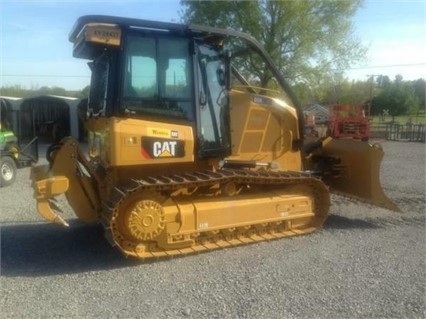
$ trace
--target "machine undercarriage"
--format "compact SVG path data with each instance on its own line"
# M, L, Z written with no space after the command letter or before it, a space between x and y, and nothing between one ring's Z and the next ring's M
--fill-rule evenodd
M109 186L95 181L105 181L109 178L102 178L93 164L88 161L73 139L68 139L55 148L51 156L53 164L42 167L33 168L32 175L40 214L46 219L64 226L69 226L67 222L59 215L61 211L54 201L55 196L65 193L69 203L79 218L88 222L100 222L104 227L106 238L124 254L143 259L192 253L231 246L309 233L321 227L326 219L330 202L328 189L318 178L302 172L225 168L190 172L179 174L155 176L129 179L122 185L111 186L110 191L101 198L97 195Z
M111 244L118 247L124 254L145 258L184 254L266 240L308 233L320 227L326 218L329 205L328 191L322 182L313 177L293 172L274 172L224 169L226 170L195 172L181 175L150 177L132 181L130 186L115 188L102 213L102 223Z

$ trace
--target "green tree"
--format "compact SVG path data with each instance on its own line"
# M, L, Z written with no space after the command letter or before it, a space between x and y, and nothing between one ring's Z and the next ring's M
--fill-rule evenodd
M303 82L300 82L293 86L293 90L299 102L302 106L310 104L318 101L315 96L315 92L313 91L309 85Z
M421 111L425 112L426 104L426 81L423 79L419 79L415 81L414 80L413 85L415 94L418 98L419 102L419 111Z
M421 105L418 97L415 92L412 82L407 82L403 81L402 76L397 76L393 82L384 87L381 91L372 101L372 115L380 115L386 109L392 117L392 121L397 116L409 113L416 113Z
M327 93L326 98L321 102L327 104L338 103L356 105L363 105L367 103L371 98L371 87L369 83L365 81L350 81L346 79L342 79L342 80L330 86Z
M71 97L76 97L83 98L87 97L88 87L85 88L81 91L67 91L66 89L59 87L51 87L47 86L39 87L32 87L29 89L23 87L19 85L14 85L12 86L8 86L0 87L0 95L3 96L25 98L44 95L51 95Z
M19 98L26 97L27 92L28 91L19 85L12 85L14 86L9 86L1 87L0 90L0 95L2 96L17 97Z
M85 87L79 92L78 97L83 99L84 98L88 98L90 89L90 86L89 85Z
M329 75L325 75L321 77L314 78L309 85L304 82L294 85L293 89L301 104L304 105L314 103L318 103L324 105L329 105L337 103L356 105L365 105L371 98L372 92L371 83L366 81L350 81L346 78L337 76L332 77Z
M346 68L352 63L363 58L365 54L365 50L357 39L352 36L353 27L351 18L362 3L362 0L279 1L270 1L266 0L252 1L202 1L182 0L183 9L181 13L182 20L187 23L201 24L224 28L231 28L249 33L263 45L285 77L292 83L306 82L311 84L312 78L334 73L336 72L332 70L342 70ZM254 60L244 66L248 68L264 86L272 77L260 66Z
M376 82L379 88L387 87L391 82L388 76L379 75L376 79Z
M69 96L69 94L64 88L58 87L54 87L42 86L44 87L40 87L37 91L34 91L34 95L48 95L65 96Z

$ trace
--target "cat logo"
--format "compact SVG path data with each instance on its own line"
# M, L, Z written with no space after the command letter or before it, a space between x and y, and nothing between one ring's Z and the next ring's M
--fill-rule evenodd
M184 150L184 141L158 138L148 137L142 137L142 145L141 153L143 157L148 159L157 158L183 157L185 153Z
M158 141L153 143L153 153L154 157L174 157L176 154L176 147L177 141L168 141L162 142Z

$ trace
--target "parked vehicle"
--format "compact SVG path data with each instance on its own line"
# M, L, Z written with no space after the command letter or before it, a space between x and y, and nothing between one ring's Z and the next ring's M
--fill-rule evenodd
M56 196L64 194L77 216L85 222L99 222L104 226L106 238L125 255L143 259L180 255L254 242L309 233L320 227L327 217L330 203L330 190L344 193L390 209L399 210L382 191L379 180L380 164L383 154L380 146L354 140L348 142L328 137L308 144L303 143L303 113L287 83L263 47L247 34L231 30L106 16L83 16L76 23L68 38L74 45L73 56L89 60L92 73L86 125L88 132L88 156L75 138L67 137L49 147L48 154L49 165L32 168L32 179L39 213L48 220L67 227L69 223L59 215L60 210L53 201ZM238 67L253 56L274 77L278 90L251 85Z
M15 108L4 98L0 98L0 177L0 186L8 186L13 184L16 178L17 173L17 169L30 166L33 163L37 162L38 158L37 145L37 139L33 138L29 143L22 148L16 135L14 125L18 126L19 118L19 109Z

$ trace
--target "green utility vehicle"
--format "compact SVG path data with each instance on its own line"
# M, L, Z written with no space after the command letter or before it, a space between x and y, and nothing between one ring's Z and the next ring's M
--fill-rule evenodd
M12 185L16 179L17 169L27 167L38 161L38 150L37 139L34 135L34 131L32 128L32 116L30 113L24 114L20 114L19 104L15 100L8 98L0 98L0 187ZM23 123L22 118L25 118L27 122ZM16 136L15 132L21 133Z

